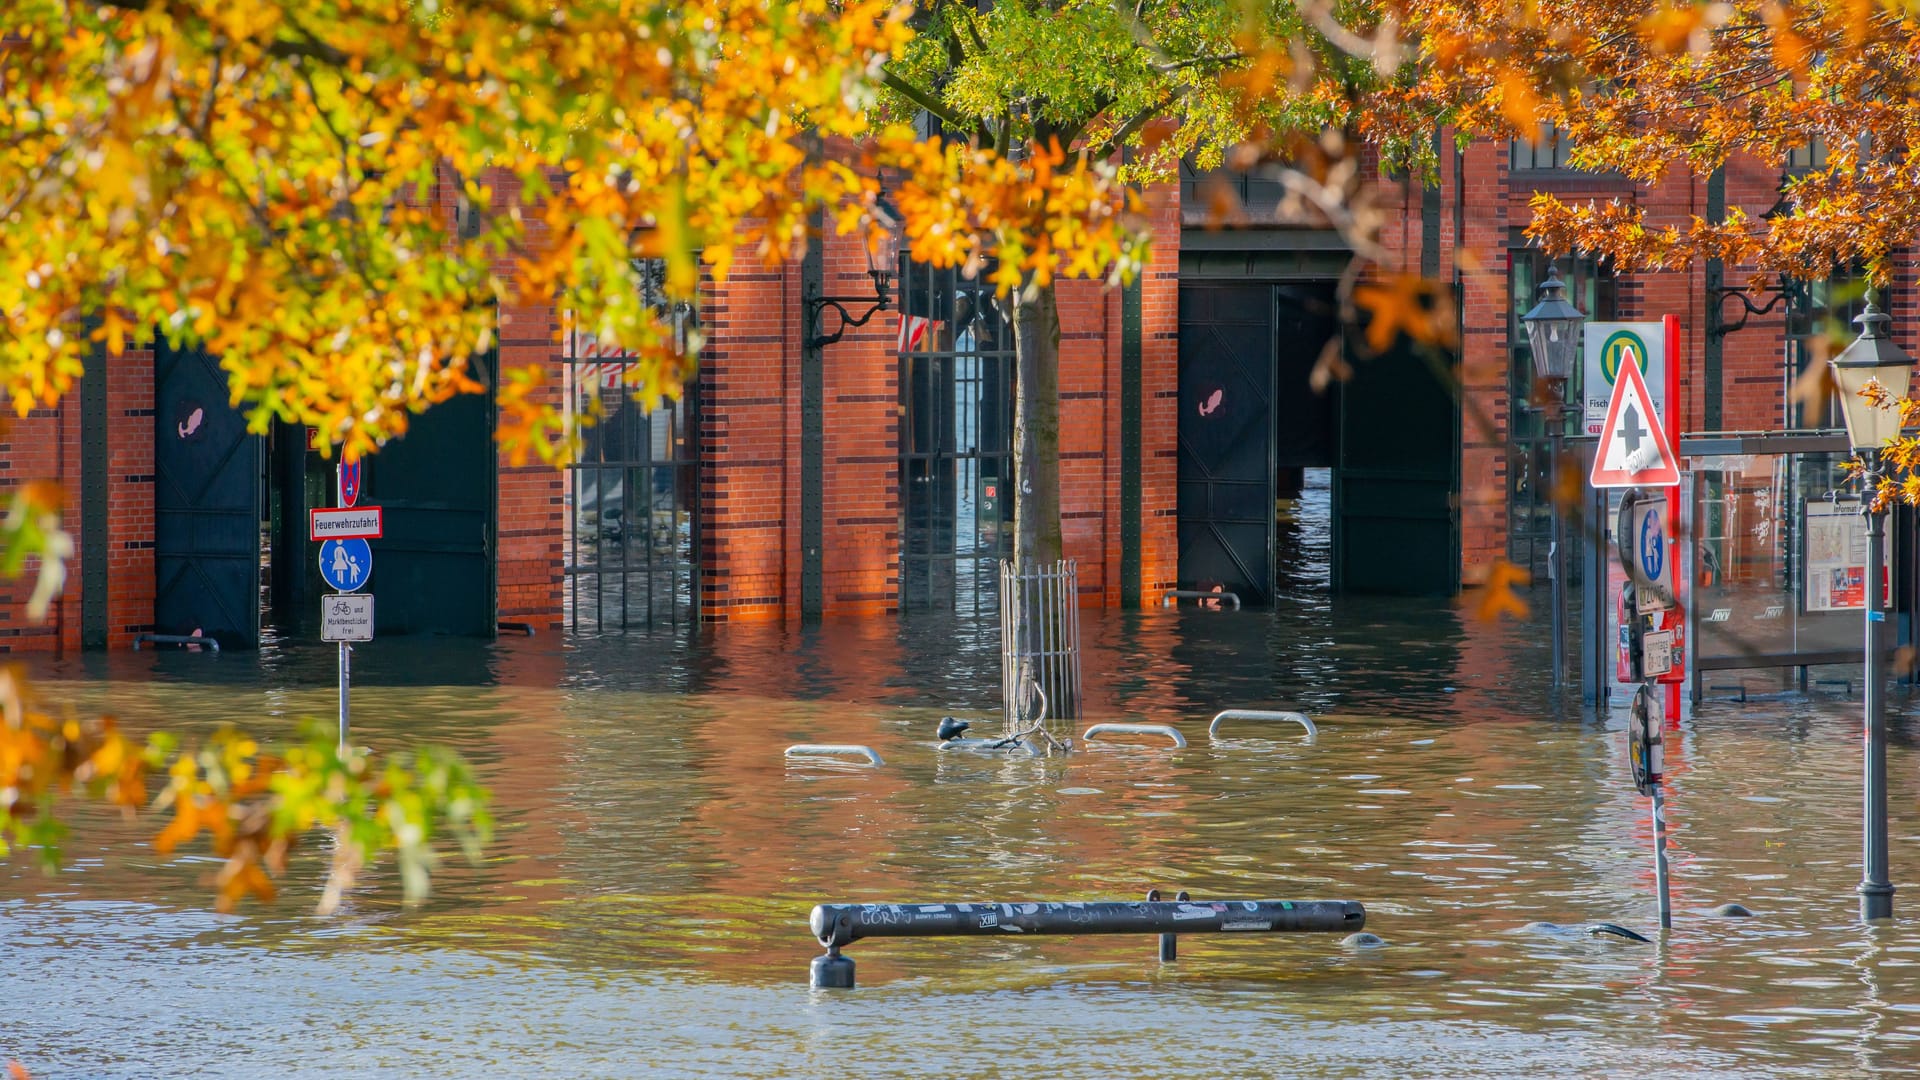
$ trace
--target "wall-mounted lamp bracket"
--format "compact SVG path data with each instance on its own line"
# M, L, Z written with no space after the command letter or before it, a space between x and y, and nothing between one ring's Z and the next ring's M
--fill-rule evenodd
M806 298L807 332L806 345L807 349L819 349L839 341L847 330L865 325L874 315L889 308L891 302L890 287L891 273L873 268L867 272L874 284L874 295L861 297L843 297L811 296ZM832 334L823 333L824 312L831 307L839 316L839 325ZM848 305L869 305L866 311L855 316Z
M1768 314L1794 291L1784 276L1779 285L1767 291L1772 293L1772 297L1763 305L1757 305L1750 295L1751 290L1744 286L1714 286L1707 290L1712 318L1707 334L1712 337L1721 337L1744 328L1751 316ZM1725 300L1729 296L1738 299L1746 310L1737 322L1727 324L1720 312Z

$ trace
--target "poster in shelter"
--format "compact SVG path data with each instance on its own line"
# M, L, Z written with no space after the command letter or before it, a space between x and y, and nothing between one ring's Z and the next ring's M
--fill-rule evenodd
M1867 526L1856 498L1831 499L1808 499L1805 505L1804 608L1808 613L1862 609L1865 602ZM1894 545L1889 541L1883 549L1882 607L1891 605L1891 553Z

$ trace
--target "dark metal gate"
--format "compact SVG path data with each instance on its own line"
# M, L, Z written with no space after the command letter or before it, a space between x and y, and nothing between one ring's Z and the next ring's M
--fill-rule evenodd
M493 441L494 411L492 393L457 395L412 419L407 434L364 459L362 504L382 507L384 533L372 543L375 565L370 584L375 596L376 633L493 636L496 626L496 570L493 556L497 459ZM474 358L474 378L492 386L496 357Z
M991 616L996 612L998 561L1012 551L1013 498L1011 437L1015 402L1015 355L1011 328L984 271L971 281L954 270L933 269L902 260L898 349L901 417L899 478L902 510L900 594L901 608L944 608Z
M255 649L259 643L263 486L263 438L247 433L244 417L229 405L228 382L214 357L200 350L172 350L162 338L155 345L155 628L158 633L212 636L225 648Z
M1273 435L1276 340L1274 287L1269 284L1186 285L1180 288L1177 487L1179 560L1177 581L1182 589L1225 589L1252 605L1272 601L1275 447Z
M696 423L698 414L698 386L689 384L681 398L649 412L629 396L627 376L638 361L629 354L601 347L591 336L570 330L564 342L567 407L579 413L600 411L600 419L584 431L580 456L569 468L565 609L570 630L612 631L691 623L697 612L699 532ZM682 333L692 330L694 311L690 304L676 308L676 323Z

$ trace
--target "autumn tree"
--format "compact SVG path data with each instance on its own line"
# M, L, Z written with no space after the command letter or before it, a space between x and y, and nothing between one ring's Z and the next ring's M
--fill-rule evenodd
M1109 172L1134 185L1175 179L1183 159L1204 170L1220 166L1230 150L1256 140L1290 145L1290 136L1337 124L1347 104L1335 80L1321 78L1291 84L1282 74L1297 56L1324 62L1322 74L1358 72L1285 4L1267 8L1221 0L1116 4L1108 0L1004 0L990 4L934 0L915 6L914 37L884 71L889 117L923 113L934 121L972 192L1004 191L1017 210L964 238L960 248L944 230L928 230L941 215L918 215L912 190L903 198L913 256L941 265L964 264L977 271L992 259L1014 332L1018 389L1013 446L1016 490L1015 562L1025 566L1061 558L1058 264L1048 256L1069 254L1069 268L1086 276L1125 275L1138 271L1142 236L1106 246L1073 230L1092 210L1046 192L1051 176L1068 168Z
M236 404L260 432L277 420L319 428L322 444L354 459L404 433L411 416L456 394L482 391L471 362L493 345L498 306L562 302L574 324L639 355L628 390L651 403L680 390L699 348L644 301L636 260L662 259L668 300L695 301L702 267L721 280L738 259L773 262L803 250L814 210L829 210L839 231L872 230L876 167L902 171L911 232L945 235L956 259L990 248L1035 276L1123 272L1141 238L1121 221L1111 175L1079 165L1020 175L1018 190L941 147L925 145L905 122L877 122L882 68L910 40L909 9L886 0L494 0L455 4L417 0L25 0L10 7L0 64L0 385L17 413L58 402L98 346L110 357L155 338L217 353ZM239 734L207 747L136 749L108 727L43 723L23 693L6 703L5 790L19 797L0 807L0 831L22 846L44 846L53 796L82 789L134 806L147 770L165 769L176 842L207 828L251 892L299 827L329 823L376 842L347 848L364 856L393 847L367 821L391 794L443 824L472 820L472 793L425 757L381 771L349 752L318 758L296 746L270 755ZM13 489L0 529L0 571L39 570L29 615L57 596L73 545L59 524L57 491L30 483ZM499 438L515 456L565 457L573 434L538 393L541 368L502 372ZM862 146L864 156L818 157L820 142Z
M410 416L457 393L479 391L470 363L493 343L497 304L565 300L582 325L643 355L633 392L653 399L676 392L694 359L641 298L633 257L662 257L673 297L693 298L701 255L718 275L737 257L777 259L802 242L809 207L831 205L845 228L859 227L871 183L846 162L809 160L798 133L864 134L879 65L907 36L903 14L884 0L689 0L682 2L495 0L447 5L420 0L22 0L9 6L0 61L0 383L16 412L58 402L98 344L111 356L155 337L217 353L237 404L257 431L279 419L320 428L323 442L353 459L404 433ZM161 734L138 744L110 725L52 719L11 675L0 687L0 847L50 850L60 831L52 811L63 792L169 813L165 847L207 833L226 862L221 902L271 892L268 876L303 831L319 826L336 832L336 886L362 861L397 851L410 895L422 886L436 836L475 840L485 832L484 794L456 758L426 749L379 763L322 735L270 749L237 732L185 747ZM73 545L59 524L60 495L42 482L14 487L0 523L0 572L38 571L30 616L57 595ZM564 455L568 437L552 409L536 404L537 368L503 373L501 438L516 454ZM166 777L154 805L146 803L148 776Z
M1746 0L1647 6L1603 0L1574 0L1550 7L1459 4L1406 5L1402 19L1416 65L1400 83L1369 101L1370 116L1383 140L1404 147L1436 123L1470 134L1531 138L1546 124L1561 129L1574 168L1613 170L1645 184L1709 175L1741 157L1782 169L1780 199L1763 214L1732 206L1719 221L1700 215L1680 225L1652 225L1644 208L1619 201L1572 203L1548 193L1534 196L1528 237L1555 251L1589 251L1625 272L1678 269L1711 259L1746 270L1750 288L1766 289L1774 278L1818 280L1855 266L1877 287L1891 283L1897 252L1913 250L1920 221L1920 25L1914 5L1898 0ZM1920 501L1920 443L1900 438L1884 452L1891 465L1875 497ZM1825 363L1815 362L1794 393L1799 400L1824 404L1832 390ZM1816 359L1851 335L1851 328L1833 327L1815 342ZM1887 401L1912 420L1920 418L1920 404Z

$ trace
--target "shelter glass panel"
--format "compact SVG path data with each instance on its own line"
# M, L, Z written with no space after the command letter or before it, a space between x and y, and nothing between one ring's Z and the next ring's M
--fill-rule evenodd
M1819 661L1820 654L1859 653L1862 638L1866 528L1858 500L1848 489L1841 471L1842 453L1707 457L1696 463L1701 501L1694 518L1697 523L1698 655L1706 667L1788 666ZM1903 514L1890 517L1883 607L1909 575L1895 572Z

